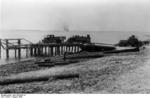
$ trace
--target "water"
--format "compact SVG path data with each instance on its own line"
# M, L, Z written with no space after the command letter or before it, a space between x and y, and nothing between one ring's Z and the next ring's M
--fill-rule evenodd
M9 53L10 54L9 57L10 55L9 59L6 59L6 50L2 49L2 56L0 60L0 65L5 64L12 63L24 60L31 59L31 57L26 57L26 53L25 50L22 49L21 52L21 59L15 58L14 51L15 50L10 50Z
M0 37L1 39L10 38L24 38L34 43L40 42L38 41L41 40L45 35L49 34L53 34L57 36L66 36L67 38L74 35L80 35L87 36L85 35L90 34L91 38L91 40L92 42L101 43L115 44L118 43L119 40L126 39L130 36L134 34L135 35L140 39L143 40L148 39L148 36L144 36L150 34L147 32L130 32L114 31L72 31L68 32L60 31L48 31L32 30L13 30L9 31L0 31ZM4 59L6 58L5 50L2 50L2 57L0 61L0 65L3 64L12 62L17 61L19 60L14 59L14 51L10 51L10 59L8 60ZM23 59L27 58L25 56L25 50L22 50L22 57ZM23 43L25 43L24 41Z

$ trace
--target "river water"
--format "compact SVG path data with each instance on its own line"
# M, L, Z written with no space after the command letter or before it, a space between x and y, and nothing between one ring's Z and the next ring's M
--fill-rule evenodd
M135 35L140 39L143 40L148 39L148 33L144 32L129 32L113 31L72 31L68 32L60 31L48 31L32 30L11 30L9 31L0 31L0 39L11 38L24 38L34 43L36 43L40 41L45 35L49 34L53 34L57 36L66 36L67 39L69 37L75 35L87 36L85 35L90 34L91 38L91 41L97 43L103 43L114 44L118 42L119 40L126 39L130 36L134 34ZM14 62L18 61L18 60L14 58L14 51L10 51L10 59L8 60L6 60L6 54L4 49L2 49L2 56L0 60L0 65L3 64ZM21 53L22 55L22 59L26 59L25 52L25 50L20 51L23 53ZM23 42L21 43L25 43L27 42Z

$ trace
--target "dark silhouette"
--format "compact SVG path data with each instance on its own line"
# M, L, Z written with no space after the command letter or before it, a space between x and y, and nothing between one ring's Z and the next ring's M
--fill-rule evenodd
M52 35L48 35L41 41L44 43L63 43L66 38L65 36L56 36Z
M73 36L69 38L68 38L67 42L70 43L83 43L81 44L87 43L91 43L91 39L90 35L87 35L87 38L86 36L82 36L77 35Z
M127 47L125 46L137 47L141 47L143 45L142 41L138 40L138 38L134 35L130 36L127 40L120 40L118 44L116 45L120 46L124 46Z

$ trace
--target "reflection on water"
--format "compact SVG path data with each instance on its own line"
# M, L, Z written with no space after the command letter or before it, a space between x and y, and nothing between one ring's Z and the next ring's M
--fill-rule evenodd
M1 58L0 61L0 65L4 64L13 63L21 60L19 59L12 58L8 59Z
M15 58L11 58L7 59L1 58L0 61L0 65L6 64L15 63L21 61L32 59L31 57L26 58L24 57L20 58L22 59Z
M0 59L0 65L4 64L13 63L24 60L31 59L31 57L26 57L25 49L24 51L22 48L21 53L21 59L15 58L14 51L12 50L9 51L9 59L6 59L6 52L3 48L2 51L2 57Z

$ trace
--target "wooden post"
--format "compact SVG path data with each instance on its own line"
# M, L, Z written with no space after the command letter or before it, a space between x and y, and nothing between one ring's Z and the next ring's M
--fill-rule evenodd
M36 56L40 55L38 53L38 47L36 47Z
M18 57L20 60L21 56L21 45L20 47L21 43L21 39L18 39L18 47L19 45L18 52Z
M63 46L63 55L66 50L66 46Z
M37 49L38 48L34 47L34 56L37 56Z
M74 46L72 46L72 51L74 54Z
M41 50L39 52L41 53L39 53L41 57L43 54L43 48L42 47L38 48Z
M9 53L8 44L8 40L6 40L6 56L7 60L9 57Z
M71 46L71 51L73 54L73 46Z
M28 57L28 46L25 47L27 47L26 50L26 57Z
M71 48L69 45L68 49L69 48L68 52L70 52Z
M17 52L16 48L15 50L15 58L17 58L16 54Z
M60 46L55 47L57 48L57 55L60 55Z
M66 61L66 52L64 52L64 55L63 60Z
M79 52L79 46L77 46L77 52Z
M66 51L64 52L68 52L68 46L66 46Z
M55 57L57 54L57 49L55 45Z
M41 55L40 54L40 49L38 45L37 50L37 56Z
M38 56L41 56L41 49L38 45Z
M47 50L45 45L45 56L47 56Z
M43 54L43 45L41 48L41 54L43 57L44 52Z
M75 45L75 54L77 51L77 47Z
M53 45L51 48L51 56L53 56Z
M41 56L41 47L39 45L38 50L38 55Z
M35 56L37 56L37 45L35 48Z
M61 54L63 54L63 46L61 46Z
M49 45L48 50L48 54L50 57L51 53L51 49Z
M76 46L74 46L74 54L76 50Z
M30 47L30 56L33 56L33 49L34 48Z

